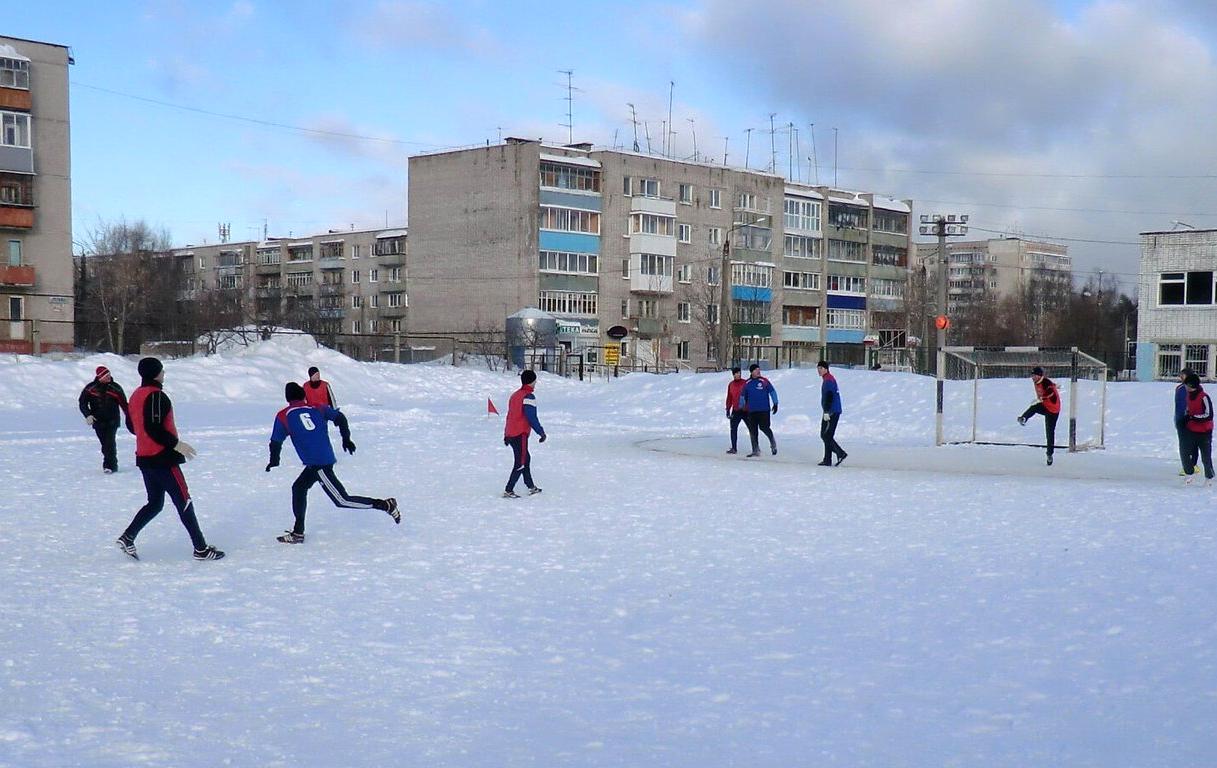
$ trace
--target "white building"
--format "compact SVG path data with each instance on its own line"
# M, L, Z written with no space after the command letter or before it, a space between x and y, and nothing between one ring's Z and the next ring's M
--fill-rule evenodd
M1214 286L1217 273L1217 229L1164 232L1142 232L1137 339L1137 370L1139 380L1174 378L1182 367L1190 367L1204 379L1214 376L1213 351L1217 341L1217 291Z

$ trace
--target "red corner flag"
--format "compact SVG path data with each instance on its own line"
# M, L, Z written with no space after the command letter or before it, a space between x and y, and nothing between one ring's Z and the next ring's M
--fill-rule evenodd
M496 408L491 399L489 397L487 400L487 415L492 413L498 415L499 413Z

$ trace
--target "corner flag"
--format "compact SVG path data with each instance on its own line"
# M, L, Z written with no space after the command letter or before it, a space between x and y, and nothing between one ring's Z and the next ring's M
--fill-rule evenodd
M492 413L498 415L499 413L496 408L491 399L489 397L487 400L487 415L492 414Z

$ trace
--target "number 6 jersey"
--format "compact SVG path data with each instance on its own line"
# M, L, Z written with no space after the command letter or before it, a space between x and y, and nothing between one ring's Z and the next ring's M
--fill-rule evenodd
M337 424L344 437L350 434L346 418L339 410L326 406L310 406L301 401L291 403L276 415L270 440L273 446L278 446L289 436L302 463L307 466L324 466L336 464L336 458L328 436L327 420Z

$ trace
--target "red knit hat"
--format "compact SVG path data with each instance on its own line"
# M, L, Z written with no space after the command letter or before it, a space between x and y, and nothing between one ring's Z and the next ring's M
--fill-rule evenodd
M109 375L110 373L109 369L103 365L99 365L96 369L95 374L95 378L99 379L106 375Z

